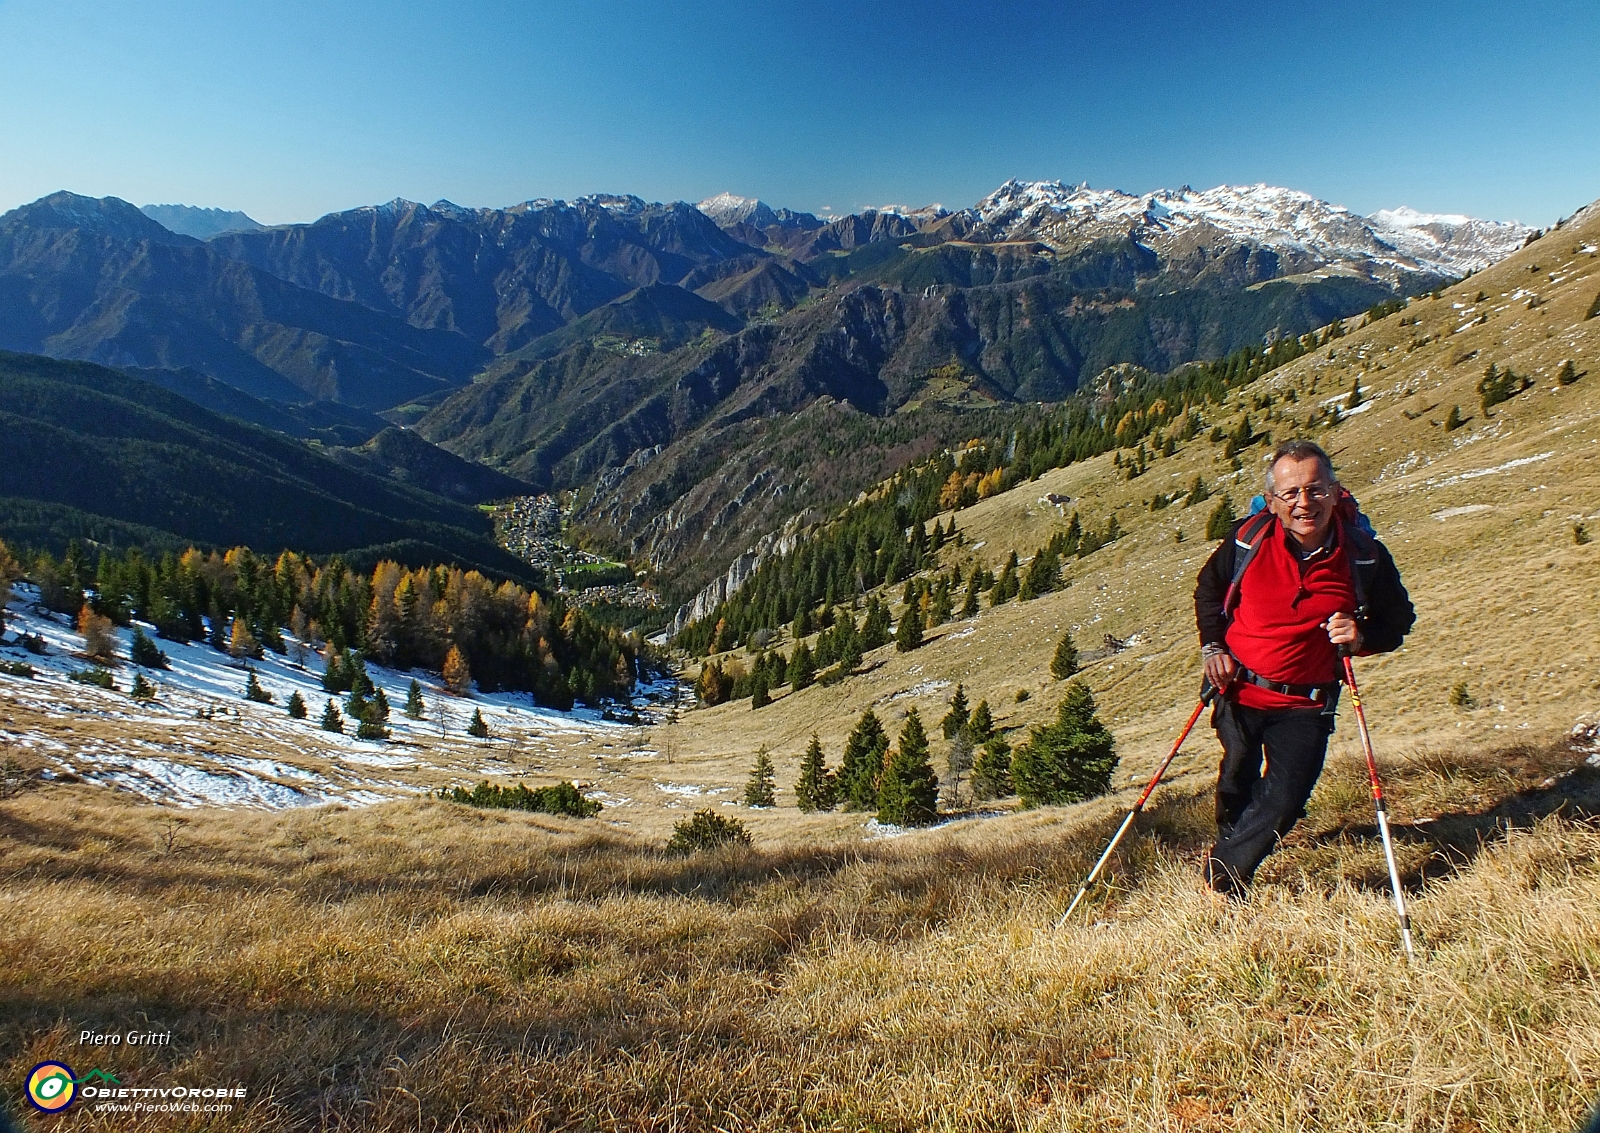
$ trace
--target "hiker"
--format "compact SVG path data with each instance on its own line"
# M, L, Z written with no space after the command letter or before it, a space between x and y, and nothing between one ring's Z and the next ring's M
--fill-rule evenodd
M1305 813L1305 806L1322 769L1340 693L1341 650L1362 656L1396 650L1415 622L1414 610L1389 551L1374 538L1353 497L1337 483L1328 454L1309 440L1290 440L1277 446L1266 473L1265 510L1235 524L1201 570L1194 597L1206 679L1217 691L1211 719L1224 751L1216 792L1217 841L1206 853L1202 876L1213 891L1241 896L1262 860Z

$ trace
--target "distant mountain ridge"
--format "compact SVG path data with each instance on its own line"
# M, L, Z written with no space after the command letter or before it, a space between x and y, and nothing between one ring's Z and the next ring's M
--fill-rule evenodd
M227 232L257 230L265 227L243 212L216 208L207 208L176 204L148 204L141 207L140 211L175 233L201 239L207 239Z

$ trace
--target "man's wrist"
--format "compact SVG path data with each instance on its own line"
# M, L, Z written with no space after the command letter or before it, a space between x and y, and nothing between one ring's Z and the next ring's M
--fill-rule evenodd
M1209 658L1214 656L1225 655L1230 652L1225 644L1216 642L1202 643L1201 652L1203 658Z

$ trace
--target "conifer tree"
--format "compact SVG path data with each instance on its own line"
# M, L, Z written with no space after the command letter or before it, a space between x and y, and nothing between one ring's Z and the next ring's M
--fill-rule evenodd
M883 646L890 640L889 631L890 618L887 606L875 595L869 599L860 638L860 648L863 653Z
M1345 408L1352 410L1358 407L1362 404L1364 399L1360 387L1360 379L1359 374L1355 379L1345 403Z
M458 646L452 644L443 666L442 675L445 685L455 694L459 696L469 695L471 691L472 678L468 662Z
M142 672L136 672L130 690L130 695L134 700L145 701L155 700L156 695L155 686L147 680Z
M911 604L902 614L895 636L896 649L900 652L909 652L919 648L923 641L924 629L922 614L915 604Z
M799 777L794 788L799 810L808 813L821 810L831 810L836 803L836 783L834 774L827 767L818 735L814 732L803 758Z
M846 741L837 778L838 792L849 810L876 810L878 805L878 783L889 741L877 717L870 708L865 710Z
M770 808L776 806L774 768L767 746L764 744L759 747L754 765L747 783L744 796L744 805L753 808Z
M251 633L243 618L236 616L233 622L227 653L236 659L255 658L262 655L261 646Z
M962 683L958 683L949 703L949 710L940 723L941 731L945 739L951 740L968 727L970 716L969 708Z
M404 712L407 717L413 720L419 720L423 718L425 711L425 704L421 694L420 684L416 679L412 679L409 686Z
M1227 537L1237 517L1230 496L1225 494L1210 514L1207 521L1206 536L1208 540L1219 540Z
M268 704L273 703L273 697L271 693L263 689L259 682L256 670L252 667L248 672L244 694L245 698L253 702Z
M142 627L135 626L131 642L130 655L134 664L142 667L165 670L170 667L169 658L144 631Z
M344 691L349 687L346 681L343 669L343 657L341 651L336 651L330 643L326 650L326 660L322 683L324 690L328 692L339 692Z
M344 730L344 721L334 700L330 698L327 702L320 724L322 729L331 732L342 734Z
M1058 644L1050 664L1050 673L1057 680L1064 680L1079 672L1079 655L1070 630L1064 633Z
M301 694L298 690L291 693L286 705L288 714L292 719L303 720L307 715L307 707Z
M981 575L979 568L974 567L969 578L959 616L964 619L976 616L979 611L979 598Z
M380 722L386 722L390 717L391 709L383 688L376 688L372 700L372 717Z
M1566 386L1575 383L1580 376L1576 370L1574 361L1569 358L1564 361L1556 377L1557 385Z
M1210 497L1210 492L1201 476L1196 474L1184 501L1184 507L1189 507Z
M995 585L990 592L990 606L994 607L1004 603L1016 596L1019 584L1017 578L1018 557L1014 549L1010 554Z
M811 650L805 642L801 642L793 650L786 671L787 682L793 691L797 692L812 685L815 680L815 666Z
M84 654L93 660L110 661L115 656L115 637L111 620L95 611L87 602L81 608L78 618L78 633L84 637Z
M488 726L481 713L481 708L475 707L473 715L467 727L467 733L476 738L486 738L490 735Z
M1462 427L1465 423L1460 410L1459 405L1452 405L1444 423L1444 428L1448 433Z
M751 676L751 706L754 711L771 704L771 699L764 665L759 664Z
M928 825L937 820L938 779L929 760L929 746L917 709L908 710L906 722L895 748L885 765L879 789L877 821L884 824L902 826Z
M1059 805L1097 796L1109 789L1111 776L1117 764L1113 737L1096 715L1096 706L1088 686L1081 681L1069 683L1055 723L1031 728L1029 742L1014 754L1010 767L1013 783L1024 805Z

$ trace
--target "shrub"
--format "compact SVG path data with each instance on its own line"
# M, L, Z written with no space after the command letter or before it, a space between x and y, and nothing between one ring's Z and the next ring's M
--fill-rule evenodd
M1477 391L1480 395L1482 409L1486 413L1492 407L1506 401L1531 387L1533 383L1529 377L1517 375L1508 368L1501 372L1495 363L1491 363L1486 369L1483 377L1477 385Z
M1590 542L1592 537L1587 530L1586 525L1580 522L1574 524L1572 530L1573 540L1576 545L1584 545Z
M673 836L666 845L667 853L680 854L715 850L728 846L750 846L752 842L750 833L738 818L725 817L709 809L701 809L690 818L675 823Z
M360 719L358 724L356 735L358 739L367 740L385 740L389 738L390 732L379 719L370 714Z
M1466 422L1462 416L1458 405L1452 405L1444 423L1444 428L1447 432L1455 430L1463 426Z
M1104 793L1110 786L1111 775L1117 764L1113 737L1096 715L1096 706L1088 686L1079 680L1069 684L1055 723L1032 728L1028 744L1018 750L1012 760L1010 775L1025 806L1056 805L1080 801Z
M35 675L35 671L31 665L25 662L13 662L0 660L0 673L7 675L30 679Z
M531 789L521 784L506 788L483 781L469 791L461 787L445 788L437 791L437 798L482 808L522 810L532 812L583 818L592 817L600 812L602 804L584 797L573 783L567 782Z
M1031 695L1031 691L1025 688L1017 690L1014 697L1015 703L1023 703L1030 699Z
M1556 379L1559 386L1566 386L1575 383L1581 375L1576 370L1573 359L1566 359L1558 372Z
M69 675L69 679L77 683L93 686L113 691L115 687L112 675L109 670L99 667L75 671Z
M135 627L131 643L130 656L134 664L146 668L165 670L170 667L169 658L144 631L142 627Z
M1451 687L1448 698L1450 706L1457 708L1471 708L1477 705L1470 693L1468 685L1465 681L1461 681Z

